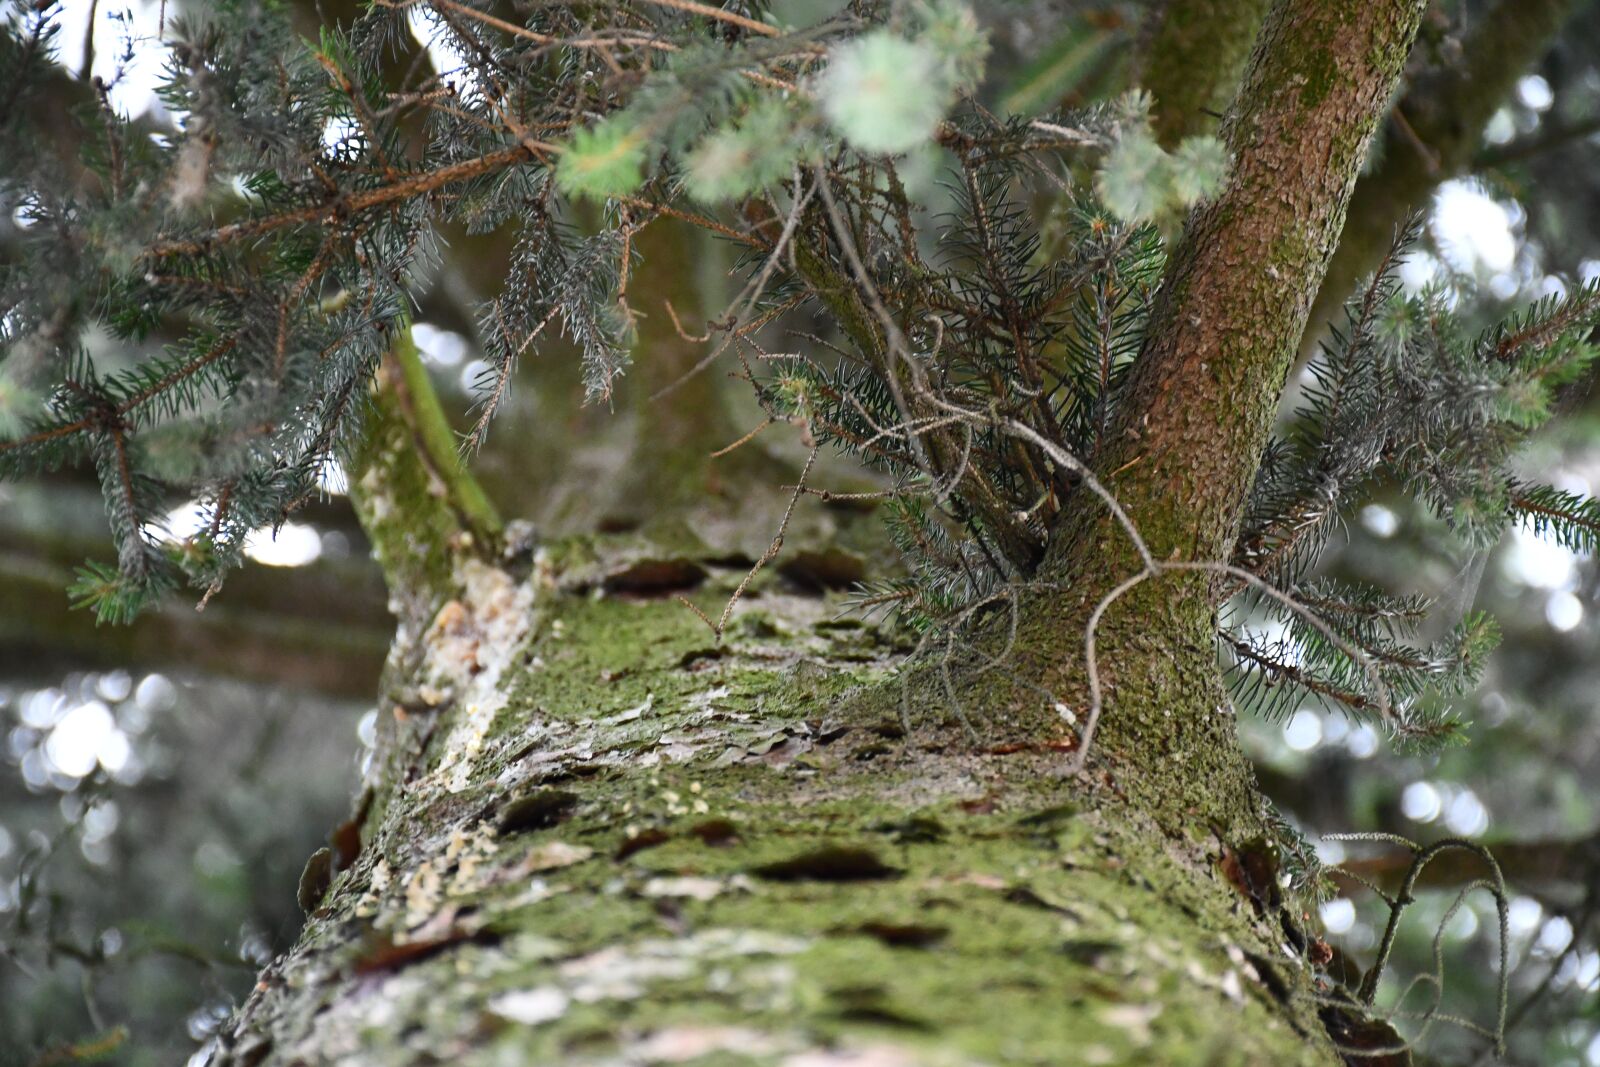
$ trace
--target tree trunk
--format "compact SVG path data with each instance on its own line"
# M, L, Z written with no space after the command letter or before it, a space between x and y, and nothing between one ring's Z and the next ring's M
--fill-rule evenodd
M1125 534L1088 495L1059 531L1013 635L1003 620L986 651L1006 648L1001 669L971 668L960 655L897 674L907 650L891 630L836 619L837 605L763 570L737 605L724 641L668 594L686 590L714 618L747 570L715 555L661 545L648 583L638 581L642 534L595 536L502 553L472 528L453 477L406 422L415 404L380 402L358 503L403 615L380 706L384 726L356 823L335 835L340 871L328 886L314 861L301 887L312 916L297 948L269 967L225 1037L223 1063L354 1063L1189 1064L1335 1064L1301 930L1258 846L1262 803L1235 736L1213 649L1210 582L1164 575L1120 599L1101 630L1107 722L1085 775L1066 776L1085 705L1084 626L1107 590L1141 565ZM1357 6L1282 0L1268 19L1225 133L1238 161L1228 192L1194 219L1177 251L1116 446L1094 459L1159 559L1226 560L1278 392L1340 224L1363 149L1397 77L1425 0L1378 0ZM976 741L949 724L957 702L975 726Z
M412 688L386 696L381 713L397 725L389 759L378 764L360 853L319 903L296 951L270 967L238 1018L224 1063L658 1063L724 1049L756 1063L1333 1063L1307 1000L1280 1002L1305 965L1283 955L1277 914L1258 915L1217 871L1221 847L1204 824L1169 836L1137 809L1073 796L1055 772L1063 755L904 738L897 718L866 717L851 691L879 684L903 650L876 628L839 624L826 600L767 582L743 599L724 644L672 599L592 595L593 557L606 541L542 549L513 571L470 560L457 567L463 587L425 634ZM742 573L714 567L697 600L713 612Z

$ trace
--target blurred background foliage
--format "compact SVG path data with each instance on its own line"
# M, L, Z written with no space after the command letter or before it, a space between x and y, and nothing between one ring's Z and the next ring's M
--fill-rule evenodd
M201 613L179 601L127 628L99 628L65 603L72 565L104 548L102 504L91 472L0 486L0 1064L46 1064L98 1057L125 1064L173 1063L192 1054L300 926L294 886L306 858L344 816L373 725L378 672L391 629L381 584L336 476L325 499L252 547L253 564ZM1510 882L1511 1063L1600 1067L1600 571L1594 560L1520 531L1491 551L1468 552L1400 494L1380 491L1350 514L1326 569L1496 615L1505 637L1479 690L1462 709L1471 742L1428 758L1396 755L1372 729L1310 704L1277 721L1241 718L1266 789L1323 854L1392 890L1398 850L1321 839L1337 832L1384 831L1422 842L1457 836L1490 846ZM1407 287L1444 286L1465 313L1489 323L1522 302L1600 276L1600 4L1579 2L1492 114L1462 165L1443 165L1420 200L1388 207L1427 212L1424 242L1403 268ZM667 327L645 269L631 298L647 314L636 365L611 407L583 407L578 362L555 343L525 362L477 466L502 509L550 533L646 525L657 491L706 492L703 476L678 482L637 466L633 441L694 431L724 444L755 424L671 427L646 399L704 354ZM982 6L995 48L990 69L1017 72L990 104L1019 113L1104 98L1127 87L1128 57L1147 5L1067 0ZM510 238L453 234L434 276L419 280L416 341L448 404L463 419L485 366L476 354L473 305L495 293ZM152 38L180 2L72 2L59 44L66 83L92 73L111 84L115 105L161 129ZM1497 922L1492 898L1477 892L1442 927L1446 1011L1485 1023L1493 1017ZM1529 475L1585 495L1600 489L1600 395L1584 381L1524 459ZM683 231L662 230L644 257L678 265L675 308L692 332L723 304L728 250ZM1411 976L1433 972L1434 938L1461 888L1483 871L1445 863L1406 917L1383 995L1391 1005ZM1370 961L1387 909L1357 880L1337 877L1319 916L1329 941L1358 961ZM1465 63L1461 43L1501 0L1439 0L1412 65L1413 85ZM1488 1063L1482 1039L1448 1024L1434 1028L1418 1050L1419 1063ZM348 18L359 4L301 0L295 14L311 33L318 18ZM770 434L735 456L759 469L768 448L792 456L798 444ZM1369 170L1409 136L1403 99ZM559 447L563 479L540 479ZM701 375L694 389L723 389L716 375ZM174 499L170 522L181 528L186 502ZM0 216L0 251L13 221Z

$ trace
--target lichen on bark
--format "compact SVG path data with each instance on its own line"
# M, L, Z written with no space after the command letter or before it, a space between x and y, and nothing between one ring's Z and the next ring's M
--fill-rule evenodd
M319 905L296 952L270 967L227 1038L229 1062L307 1062L904 1064L1209 1062L1239 1064L1332 1063L1306 1001L1278 1000L1305 965L1281 954L1282 932L1229 888L1215 866L1220 844L1203 825L1171 838L1111 796L1082 796L1051 772L1060 752L953 747L938 734L908 738L851 693L881 683L905 647L890 631L834 624L829 600L766 582L744 601L722 646L676 602L572 592L545 552L519 576L484 568L467 600L451 600L429 632L425 683L438 705L403 709L409 738L428 740L389 768L395 788L369 818L363 850ZM740 573L715 565L707 597L726 595ZM536 799L517 820L505 816L516 799Z

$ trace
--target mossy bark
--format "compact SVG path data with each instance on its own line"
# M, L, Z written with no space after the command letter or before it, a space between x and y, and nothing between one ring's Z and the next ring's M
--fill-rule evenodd
M396 645L409 645L455 588L453 566L461 554L494 550L488 540L493 512L474 484L459 467L457 454L435 452L441 435L430 427L441 414L424 373L406 373L402 361L417 359L410 335L395 339L396 351L386 356L377 373L363 443L353 462L352 501L389 587L390 607L401 625Z
M1126 536L1087 495L1053 534L1042 578L1022 609L1004 668L944 680L938 667L900 674L907 646L892 630L837 621L838 605L766 571L748 589L722 642L665 588L618 581L637 561L644 533L551 543L517 558L413 549L463 545L396 433L374 438L364 512L393 578L412 583L410 626L397 644L380 712L386 723L358 823L335 836L345 858L295 950L269 968L223 1039L223 1063L790 1064L1334 1064L1296 914L1238 878L1238 854L1261 828L1260 800L1237 742L1213 652L1211 583L1171 574L1147 580L1105 616L1100 653L1111 699L1089 774L1067 776L1084 702L1083 626L1107 590L1141 565ZM1283 378L1334 241L1366 143L1398 75L1425 0L1382 0L1360 5L1279 0L1224 132L1238 160L1228 191L1192 220L1174 259L1115 445L1094 460L1159 559L1225 560ZM714 616L745 572L692 538L669 546L680 582ZM978 740L951 726L952 697L964 703ZM372 509L372 499L415 499L416 515Z
M1221 132L1233 155L1233 172L1223 193L1192 215L1168 265L1145 343L1103 454L1092 458L1100 480L1119 502L1156 561L1214 565L1230 561L1244 506L1311 303L1336 244L1357 173L1417 31L1425 0L1354 4L1286 0L1276 5L1260 32L1246 78ZM1226 696L1216 673L1214 644L1217 573L1171 571L1150 577L1108 608L1098 632L1098 661L1107 695L1100 745L1124 789L1167 811L1193 811L1227 826L1248 825L1255 788L1235 741ZM1083 636L1091 618L1118 584L1149 569L1123 527L1097 498L1081 489L1079 506L1067 509L1061 529L1054 530L1038 588L1025 602L1012 672L1027 680L1010 701L1022 729L1039 736L1062 733L1058 704L1080 719L1090 704Z
M974 748L931 733L906 738L854 693L877 686L905 650L890 632L837 622L827 599L763 582L743 603L725 644L673 600L598 596L569 582L568 551L554 545L512 572L472 562L459 568L460 589L429 628L412 704L381 707L399 726L377 778L359 853L318 904L297 950L270 967L228 1034L223 1063L552 1064L693 1062L771 1064L1335 1063L1315 1020L1302 961L1283 955L1281 915L1257 912L1220 874L1221 841L1200 821L1165 829L1109 793L1087 796L1058 777L1061 752ZM709 610L741 575L709 564L713 579L699 596Z
M1250 72L1222 133L1234 157L1234 171L1223 193L1192 216L1169 265L1144 352L1137 364L1111 450L1098 463L1157 555L1207 560L1225 559L1237 535L1240 516L1309 308L1337 242L1361 162L1414 39L1425 1L1403 0L1353 5L1304 2L1280 3L1260 34Z

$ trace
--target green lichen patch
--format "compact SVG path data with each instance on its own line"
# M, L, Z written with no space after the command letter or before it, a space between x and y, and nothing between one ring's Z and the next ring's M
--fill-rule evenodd
M1169 839L1152 819L1112 806L1113 792L1080 794L1048 769L1058 753L973 749L942 734L904 733L892 708L860 700L897 663L898 645L872 627L829 627L827 601L769 587L740 606L724 643L710 647L703 623L675 602L565 591L540 565L524 587L481 576L458 618L445 618L429 663L488 657L482 669L445 671L453 688L404 787L390 792L352 869L341 873L299 945L240 1014L234 1039L269 1043L264 1061L499 1064L728 1063L815 1065L832 1063L973 1064L1145 1063L1328 1064L1302 969L1285 959L1271 977L1291 998L1285 1006L1250 960L1278 956L1281 935L1226 884L1215 865L1216 840L1202 828ZM526 607L523 624L494 629L491 605ZM732 579L713 566L705 597ZM1218 1013L1235 1021L1219 1039Z
M940 833L902 837L895 830L920 817L862 797L798 805L783 800L789 776L745 767L693 778L700 790L663 778L655 792L698 796L739 823L738 839L714 846L691 832L695 819L678 815L671 842L621 860L577 843L614 834L617 818L604 804L583 804L560 826L501 839L489 828L460 833L436 863L434 914L407 914L423 947L407 964L374 972L348 957L329 983L329 1008L315 1019L320 1048L330 1026L346 1031L333 1042L375 1062L410 1063L445 1056L461 1062L602 1063L661 1038L711 1026L767 1036L743 1051L767 1049L742 1062L783 1064L805 1051L869 1045L900 1050L908 1062L1016 1063L1320 1063L1325 1052L1296 1033L1237 946L1262 947L1251 915L1217 881L1093 813L1029 820L1031 796L975 816L953 804L939 814ZM856 847L894 860L897 878L746 878L778 856L801 857ZM392 914L424 898L412 881L393 880L383 910ZM567 848L561 866L529 872L528 858ZM1217 1011L1239 1020L1226 1042L1217 1040ZM619 780L616 806L635 804L638 795ZM294 1049L292 1034L277 1034L274 1048ZM389 1028L386 1020L415 1019L423 1026Z

